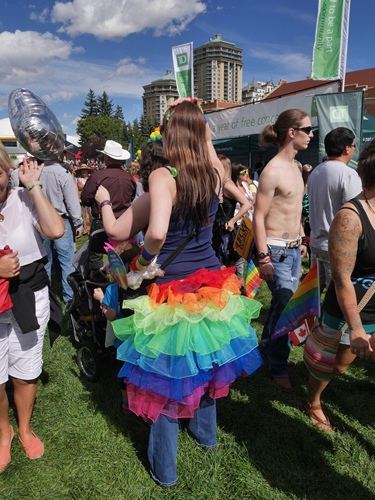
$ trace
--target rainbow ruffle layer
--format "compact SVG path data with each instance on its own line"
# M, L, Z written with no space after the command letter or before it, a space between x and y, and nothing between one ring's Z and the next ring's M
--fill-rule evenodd
M126 362L118 375L127 383L129 407L136 414L155 422L160 414L176 418L191 418L203 395L207 390L212 398L227 396L230 384L239 376L252 374L263 362L257 349L258 341L249 321L259 316L260 303L240 295L240 280L234 275L233 268L220 271L201 270L182 281L166 283L161 286L153 284L149 290L149 295L124 302L124 306L135 311L132 316L115 321L113 325L116 336L123 341L117 351L117 358Z

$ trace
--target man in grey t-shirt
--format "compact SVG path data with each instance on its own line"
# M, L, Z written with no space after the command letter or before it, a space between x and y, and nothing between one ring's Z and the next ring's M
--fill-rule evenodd
M336 213L344 203L359 194L362 189L361 181L356 171L348 165L353 156L356 147L354 143L355 135L349 128L339 127L329 132L326 136L324 141L327 158L310 173L308 180L309 216L311 231L310 237L311 261L311 267L319 258L320 270L319 280L321 292L328 285L331 279L331 274L328 255L328 235L330 226Z
M43 186L43 190L47 197L58 212L63 217L65 224L65 232L63 236L57 240L52 241L48 239L44 239L44 245L47 252L48 260L46 267L47 272L51 278L51 268L53 264L54 270L61 279L62 283L62 297L65 304L73 298L73 292L67 281L67 276L75 270L71 262L74 252L74 243L75 237L80 237L83 232L83 222L81 208L76 187L75 180L67 165L57 159L56 161L45 161L41 179Z

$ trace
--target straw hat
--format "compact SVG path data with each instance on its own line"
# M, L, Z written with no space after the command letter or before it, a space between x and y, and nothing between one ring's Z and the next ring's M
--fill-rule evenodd
M80 166L76 168L76 172L84 170L91 171L96 170L93 167L89 166L86 164L81 164Z
M130 153L126 150L122 148L122 145L116 142L111 140L107 140L105 144L105 146L104 150L97 150L97 151L106 155L113 159L118 160L126 160L130 158Z

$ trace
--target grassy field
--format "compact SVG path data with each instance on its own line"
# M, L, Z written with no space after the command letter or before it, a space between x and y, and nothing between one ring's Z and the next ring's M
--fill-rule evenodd
M291 358L297 363L289 372L295 388L291 393L281 392L269 378L265 365L253 376L235 382L228 398L218 401L218 423L219 443L216 451L204 451L196 446L184 430L180 434L178 458L179 480L177 486L168 490L157 486L148 475L146 454L149 425L132 415L124 416L120 411L120 395L116 376L119 366L114 359L103 360L102 375L97 383L89 383L82 379L75 361L75 353L66 327L65 335L58 338L53 347L46 340L44 372L39 382L38 396L33 417L33 429L44 440L46 451L42 459L31 461L27 459L17 438L13 441L11 463L0 477L0 498L10 500L23 499L164 499L375 499L375 439L374 420L375 364L357 362L344 376L333 382L326 392L324 400L327 414L337 429L335 434L326 434L316 429L297 408L306 391L307 374L302 361L302 347L293 347ZM259 335L269 302L269 292L263 284L257 298L264 304L259 320L254 325ZM11 409L12 425L17 425Z

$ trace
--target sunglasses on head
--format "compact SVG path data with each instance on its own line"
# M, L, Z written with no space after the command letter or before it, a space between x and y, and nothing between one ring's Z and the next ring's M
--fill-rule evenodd
M245 169L243 170L242 170L238 173L241 175L245 175L249 174L249 169Z
M308 136L312 131L312 126L308 126L304 127L295 127L294 130L302 131L306 133Z

